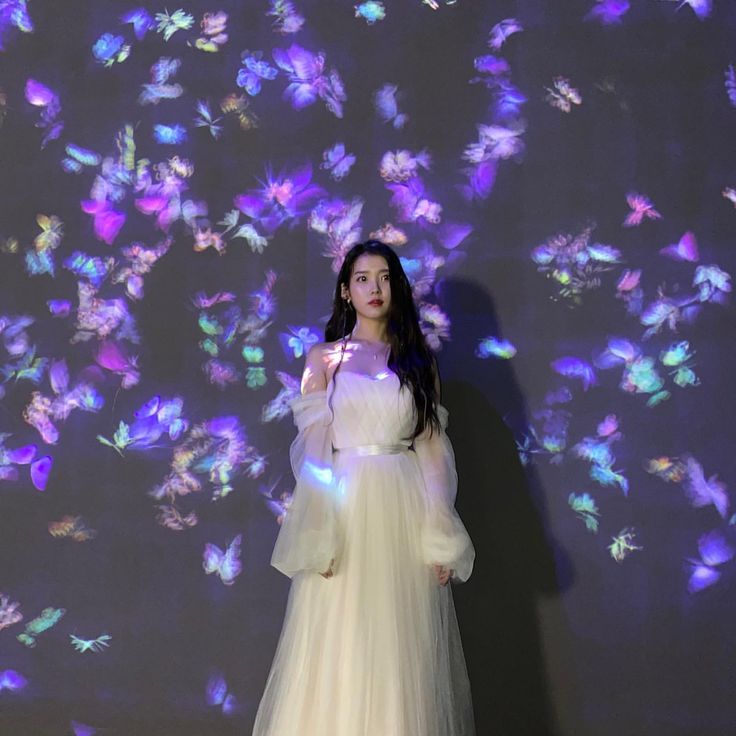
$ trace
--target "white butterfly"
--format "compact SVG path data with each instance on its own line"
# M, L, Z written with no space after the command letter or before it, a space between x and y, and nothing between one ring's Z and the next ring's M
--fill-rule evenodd
M242 567L240 560L240 547L242 540L242 534L236 536L226 549L222 550L214 544L206 543L203 555L203 568L207 574L216 573L225 585L232 585L236 577L241 573Z

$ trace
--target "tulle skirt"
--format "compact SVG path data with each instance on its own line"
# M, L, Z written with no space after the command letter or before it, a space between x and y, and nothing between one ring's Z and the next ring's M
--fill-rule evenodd
M293 577L281 635L254 725L253 736L474 736L474 729L469 686L450 586L441 587L421 555L422 477L414 452L408 451L397 454L354 457L335 456L335 471L339 479L342 546L329 580L316 573L301 572Z

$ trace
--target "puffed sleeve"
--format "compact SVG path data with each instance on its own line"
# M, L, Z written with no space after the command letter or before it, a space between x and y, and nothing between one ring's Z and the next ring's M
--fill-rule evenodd
M271 565L290 578L300 571L326 572L334 558L333 570L336 569L339 541L335 483L332 471L332 443L329 423L330 417L325 390L318 390L297 397L290 402L298 432L290 448L290 462L296 482L291 503L280 528L271 559Z
M439 432L435 429L429 437L429 427L414 440L414 448L424 481L426 494L425 515L422 530L422 544L424 559L427 564L440 564L454 570L453 578L464 583L472 572L475 555L474 548L467 532L454 507L457 491L457 475L453 448L446 432L449 413L445 407L438 405L437 410L441 428Z

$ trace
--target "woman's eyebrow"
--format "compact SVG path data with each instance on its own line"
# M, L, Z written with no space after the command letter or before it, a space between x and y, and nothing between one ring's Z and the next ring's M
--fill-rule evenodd
M354 271L354 275L370 273L370 271L366 270L362 270L358 271ZM378 269L378 273L389 272L389 268Z

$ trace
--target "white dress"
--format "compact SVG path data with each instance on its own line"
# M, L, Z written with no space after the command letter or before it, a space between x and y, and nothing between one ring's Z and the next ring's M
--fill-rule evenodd
M444 407L437 408L443 429L429 437L427 431L408 446L416 417L412 394L389 369L376 378L340 369L327 389L298 397L291 403L298 432L289 452L297 485L274 549L271 564L292 579L283 628L254 725L253 736L474 736L470 691L450 586L440 586L430 565L437 562L455 570L454 581L467 580L474 562L474 548L454 508L457 480L453 451L445 431L448 413ZM333 558L334 576L325 579L319 573L327 570Z

